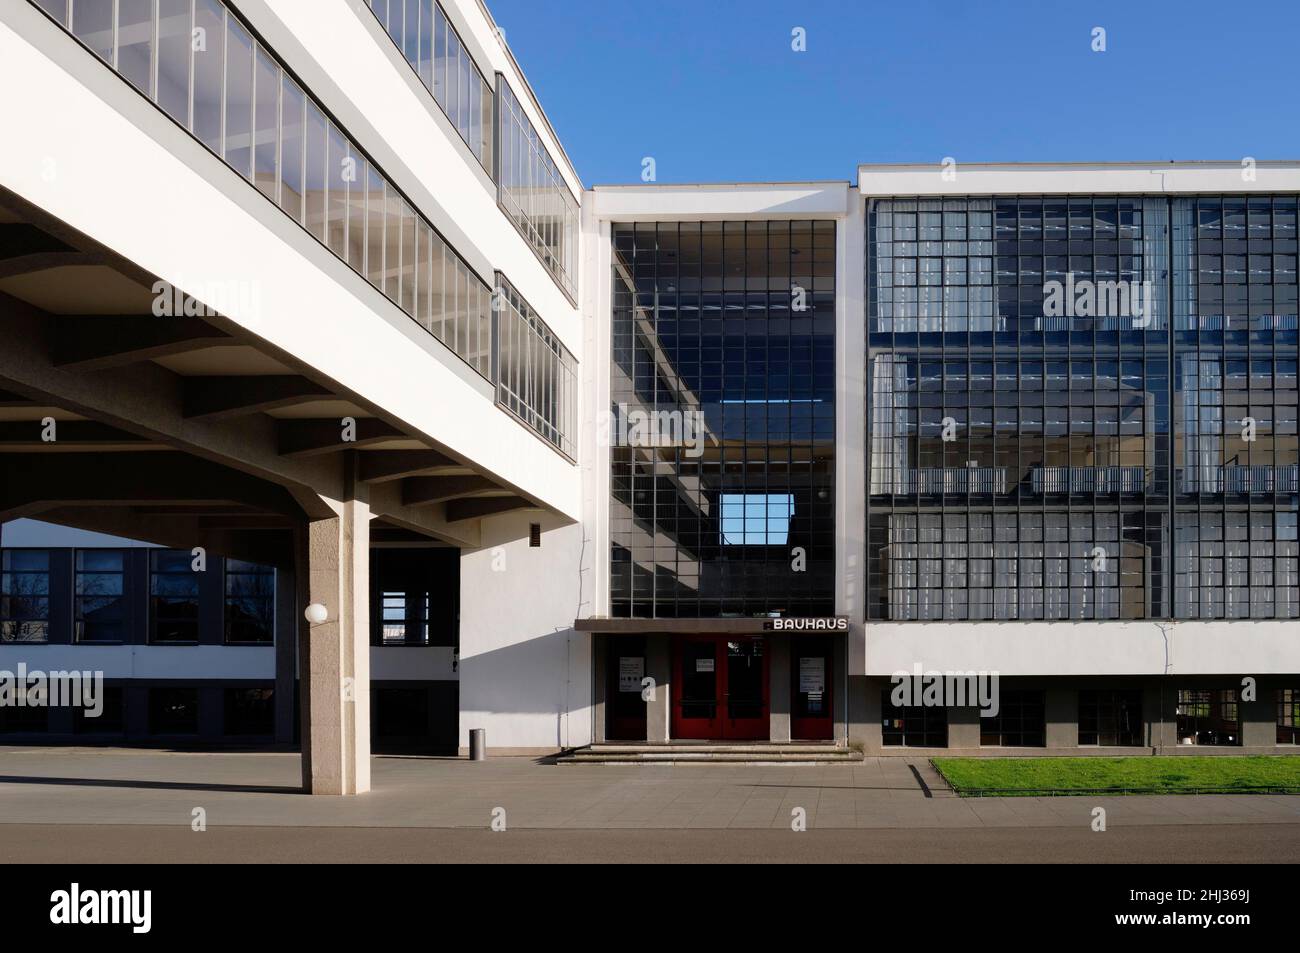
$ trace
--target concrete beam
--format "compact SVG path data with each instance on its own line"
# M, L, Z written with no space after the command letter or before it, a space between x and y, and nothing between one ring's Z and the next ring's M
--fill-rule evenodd
M64 369L99 370L231 343L232 339L226 333L196 317L163 317L131 315L102 316L90 315L62 315L55 318L54 365Z
M236 528L200 527L197 518L180 515L165 516L141 514L131 507L72 506L41 509L36 516L42 521L183 550L201 546L211 553L279 568L293 569L294 557L292 532L247 531Z
M354 439L345 440L345 426L342 418L277 421L278 448L281 455L302 457L333 453L359 448L381 442L397 439L409 439L408 435L389 424L376 418L353 418Z
M73 266L106 266L111 264L111 256L104 254L68 250L66 251L51 251L20 255L7 258L0 258L0 280L31 274L50 269Z
M293 406L313 400L333 396L329 390L299 375L263 375L259 376L215 376L186 378L183 385L183 414L185 418L228 419Z
M139 436L99 422L90 420L70 420L56 421L51 432L53 440L44 440L47 429L40 419L21 421L0 421L0 450L6 451L23 450L44 450L48 451L65 450L71 447L82 447L93 448L101 451L119 447L138 450L149 445L148 441Z
M300 519L304 514L291 495L282 487L183 453L161 451L105 455L96 453L8 453L0 473L0 513L9 513L6 519L37 508L77 506L142 505L177 503L223 504L238 503L268 512Z
M537 509L536 505L519 497L510 496L494 498L453 500L446 504L447 522L454 522L481 518L486 516L495 515L521 509Z
M407 478L402 482L402 501L406 506L423 506L469 496L487 491L501 491L502 487L487 478L473 475L461 476L427 476Z
M461 466L456 461L434 450L386 450L382 451L371 451L361 455L359 465L359 480L374 483L399 480L405 477L432 472L443 469Z

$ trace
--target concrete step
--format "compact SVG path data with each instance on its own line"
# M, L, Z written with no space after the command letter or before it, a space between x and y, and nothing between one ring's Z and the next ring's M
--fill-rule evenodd
M863 760L862 753L854 749L838 747L831 744L755 744L751 745L679 744L656 745L597 745L574 750L556 758L557 764L707 764L716 763L739 764L804 764L857 763Z

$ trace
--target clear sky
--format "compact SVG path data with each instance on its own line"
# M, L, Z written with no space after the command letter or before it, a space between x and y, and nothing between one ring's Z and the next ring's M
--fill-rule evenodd
M652 156L659 182L848 180L859 162L1024 161L1076 160L1300 159L1300 0L808 0L487 0L586 185L640 180L643 157ZM1092 51L1093 27L1106 29L1106 52ZM793 28L806 30L806 52L791 50Z

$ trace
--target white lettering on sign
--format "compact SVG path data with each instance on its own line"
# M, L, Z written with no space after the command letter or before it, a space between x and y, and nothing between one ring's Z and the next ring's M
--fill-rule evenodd
M799 662L799 691L803 693L820 694L825 691L825 657L817 657L800 657Z
M815 618L775 618L771 620L773 631L849 631L848 619L844 617L817 617Z
M644 674L644 657L620 657L619 664L619 693L637 693L641 691Z

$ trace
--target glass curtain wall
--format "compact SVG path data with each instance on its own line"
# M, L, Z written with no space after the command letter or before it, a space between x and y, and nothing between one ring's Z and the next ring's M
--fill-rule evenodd
M1179 618L1300 618L1300 550L1297 545L1297 494L1300 489L1300 456L1297 451L1297 197L1293 195L1207 195L1173 201L1176 275L1174 364L1175 612Z
M624 617L691 617L831 614L834 610L835 298L835 222L816 221L617 223L613 226L613 303L610 428L611 458L612 613Z
M1297 618L1297 441L1296 196L1166 198L1088 196L876 201L868 219L868 499L869 619Z
M1168 537L1168 218L1165 200L1080 196L874 201L868 214L869 380L868 618L885 620L1146 618L1165 614Z

